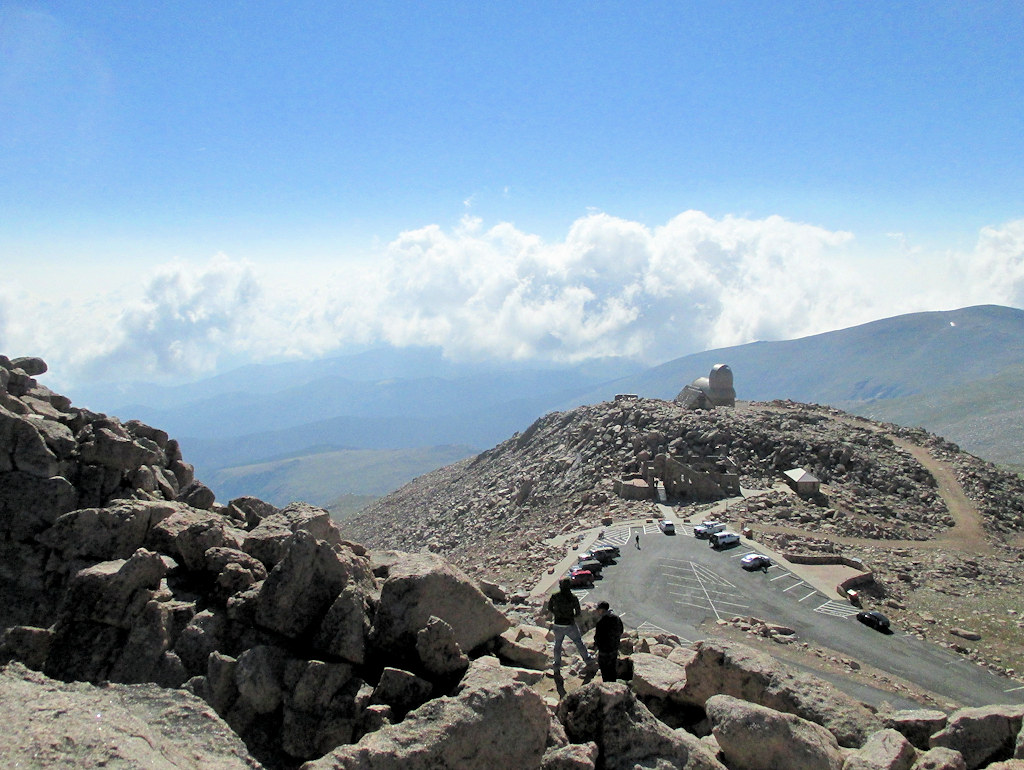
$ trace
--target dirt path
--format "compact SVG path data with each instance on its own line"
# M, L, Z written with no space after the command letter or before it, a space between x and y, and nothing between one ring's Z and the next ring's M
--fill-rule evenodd
M858 418L842 418L849 424L874 430L888 437L898 447L907 452L928 471L936 481L938 493L943 500L954 522L954 526L945 533L929 541L891 541L900 547L924 549L947 548L981 555L991 553L993 549L987 539L978 507L967 496L956 478L955 471L951 465L932 456L926 448L886 432L876 425ZM870 542L857 540L862 543Z
M966 495L956 478L954 468L948 463L936 459L925 448L887 432L878 425L868 420L852 415L835 418L849 425L874 431L886 436L898 447L907 452L928 471L936 481L938 493L943 500L954 522L954 526L940 536L927 541L911 540L884 540L835 536L829 536L830 540L841 544L866 546L884 544L902 548L925 550L946 549L981 555L990 554L993 550L987 539L978 508ZM794 534L806 534L803 530L787 527L761 525L761 529L772 532Z

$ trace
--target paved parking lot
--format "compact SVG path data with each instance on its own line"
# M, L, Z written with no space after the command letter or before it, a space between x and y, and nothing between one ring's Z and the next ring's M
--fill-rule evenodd
M685 523L677 522L677 535L666 536L654 521L596 531L584 547L605 543L619 546L622 555L615 564L607 566L593 588L578 592L582 599L594 602L606 598L628 625L650 632L665 631L688 641L705 637L702 624L735 617L753 617L793 628L800 639L816 643L913 682L965 705L1024 701L1024 689L1015 681L1002 679L960 657L896 627L893 634L882 634L859 623L853 617L859 609L842 600L816 575L798 565L778 562L776 554L750 541L721 551L710 548L707 540L696 540ZM743 571L738 560L750 552L767 554L774 562L766 571ZM635 548L635 535L640 533L640 549Z

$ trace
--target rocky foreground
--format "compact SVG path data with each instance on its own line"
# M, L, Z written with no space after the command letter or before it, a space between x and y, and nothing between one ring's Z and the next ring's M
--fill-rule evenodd
M619 683L587 682L578 669L567 679L571 691L559 699L549 693L550 643L536 604L471 576L439 554L367 549L343 537L326 512L300 503L280 509L250 497L221 504L194 478L175 441L156 429L79 409L35 380L47 369L41 360L0 358L0 658L0 695L6 711L0 758L4 767L537 768L1004 768L1024 766L1023 706L1001 706L953 711L878 712L743 645L706 641L687 648L670 636L625 636ZM512 480L520 507L548 483L539 477ZM923 499L921 513L942 515ZM595 620L588 607L582 625L589 629Z

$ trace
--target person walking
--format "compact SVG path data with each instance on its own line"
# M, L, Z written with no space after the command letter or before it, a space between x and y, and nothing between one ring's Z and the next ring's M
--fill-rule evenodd
M636 549L640 550L641 546L640 545L640 534L641 533L637 532L635 537L635 541Z
M617 662L620 642L623 631L623 624L620 618L611 610L608 601L600 601L597 606L599 618L595 628L594 643L597 653L597 658L603 681L612 682L617 679Z
M585 663L588 670L593 671L597 665L593 657L586 648L576 621L581 613L579 601L571 590L571 581L567 578L562 578L559 583L559 590L549 598L547 606L553 615L552 629L554 633L554 678L561 679L561 670L562 646L566 635L573 641Z

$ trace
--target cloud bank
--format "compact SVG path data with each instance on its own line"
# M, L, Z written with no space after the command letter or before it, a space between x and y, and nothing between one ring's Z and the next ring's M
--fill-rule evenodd
M728 216L717 220L699 211L687 211L657 228L599 213L573 222L564 239L553 243L503 222L488 228L471 217L449 230L433 225L401 233L368 264L325 271L293 260L272 267L219 255L202 266L178 261L143 279L136 295L35 300L0 284L0 350L10 355L42 355L63 377L152 379L194 376L237 362L318 356L372 344L440 346L450 358L538 358L567 361L621 354L654 363L701 350L760 340L795 338L902 313L989 303L1024 307L1024 219L982 230L972 251L927 253L902 245L886 255L859 254L854 235L772 217L757 220Z

